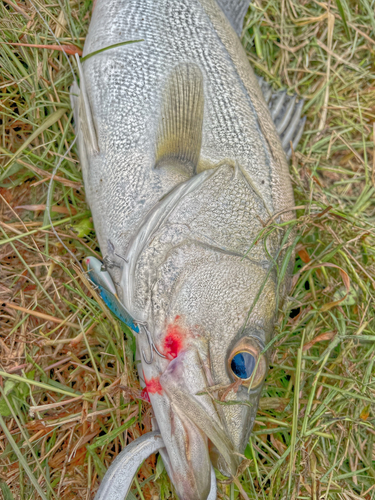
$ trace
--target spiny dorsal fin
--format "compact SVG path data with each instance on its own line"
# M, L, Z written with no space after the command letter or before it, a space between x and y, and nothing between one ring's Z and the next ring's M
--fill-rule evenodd
M157 139L156 162L156 167L168 166L184 171L191 175L194 174L198 163L201 149L204 106L203 76L199 67L193 64L185 63L177 66L172 72L165 88L162 106L162 110Z
M273 92L270 84L264 81L263 77L257 77L263 95L271 113L271 117L282 142L282 146L289 160L293 150L295 150L301 138L305 125L306 117L301 118L302 111L304 103L304 99L300 99L297 103L297 94L291 96L287 95L286 90ZM289 143L292 142L292 148Z
M252 0L216 0L228 19L230 23L238 35L241 36L242 31L244 22L244 19L250 4Z

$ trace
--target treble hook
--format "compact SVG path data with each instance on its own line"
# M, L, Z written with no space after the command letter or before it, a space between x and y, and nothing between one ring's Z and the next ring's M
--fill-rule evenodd
M147 323L140 324L140 326L143 327L147 337L150 349L150 353L151 357L149 360L146 357L144 350L142 348L142 356L144 360L147 364L152 364L154 357L154 350L161 358L166 358L166 356L159 352L152 339L151 334L148 329L147 327Z

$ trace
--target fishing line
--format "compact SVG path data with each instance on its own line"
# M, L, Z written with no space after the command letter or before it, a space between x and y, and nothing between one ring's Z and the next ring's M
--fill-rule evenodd
M47 196L47 202L46 206L48 218L52 230L55 236L62 245L73 258L77 262L80 269L83 273L85 272L81 264L74 253L67 247L59 236L55 228L54 228L51 216L52 189L53 181L56 174L62 162L67 156L73 147L77 140L77 136L76 136L67 150L64 155L60 158L53 171L51 177L48 187Z

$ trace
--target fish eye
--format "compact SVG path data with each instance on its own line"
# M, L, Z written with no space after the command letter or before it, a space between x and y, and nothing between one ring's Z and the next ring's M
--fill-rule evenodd
M254 369L256 365L256 360L250 352L242 351L234 355L231 361L230 367L234 375L238 378L246 380L246 379L250 378L253 373Z
M241 379L243 385L255 388L264 380L267 369L267 362L265 356L261 352L260 346L258 344L255 339L249 338L241 339L237 346L233 349L228 361L229 372L235 380Z

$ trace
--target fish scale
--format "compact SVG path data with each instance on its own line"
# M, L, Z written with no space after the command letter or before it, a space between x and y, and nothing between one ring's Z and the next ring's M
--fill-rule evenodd
M293 217L294 201L286 157L297 144L305 123L300 118L303 102L282 93L273 93L269 85L256 78L238 38L249 0L138 0L97 0L85 45L83 56L108 48L79 64L81 87L73 86L71 93L85 187L105 265L91 258L89 272L111 310L136 332L138 365L141 384L145 385L154 411L153 430L161 433L160 454L180 500L213 500L217 495L212 466L228 477L235 475L253 426L269 359L265 347L272 338L278 310L290 286L291 262L281 283L277 274L286 250L281 247L286 227L264 231L266 221L286 222ZM127 464L143 456L147 442L155 450L155 433L128 449L106 475L96 500L121 500L128 494L133 474ZM117 489L118 464L123 464L122 492ZM113 48L107 47L131 40L138 42ZM232 370L241 361L241 370Z
M214 164L225 158L236 158L256 183L260 175L270 177L270 154L259 129L256 112L236 72L233 64L212 28L207 15L197 1L176 2L177 8L167 1L138 1L116 1L98 2L90 27L84 50L84 55L109 45L132 39L144 39L145 42L111 50L87 61L84 68L85 78L100 145L98 167L90 164L89 205L101 208L95 219L102 251L106 254L107 240L111 240L120 254L124 251L133 229L160 197L178 183L179 178L166 178L163 172L153 171L154 147L158 110L165 78L178 61L190 60L199 63L205 78L205 111L202 142L201 158ZM269 181L258 187L267 199L271 198ZM109 28L115 15L117 30ZM100 200L112 199L109 207ZM202 48L211 44L214 48L209 51ZM259 173L259 162L264 167Z

